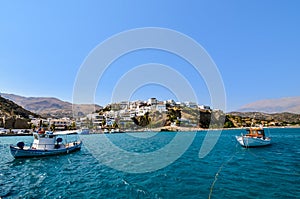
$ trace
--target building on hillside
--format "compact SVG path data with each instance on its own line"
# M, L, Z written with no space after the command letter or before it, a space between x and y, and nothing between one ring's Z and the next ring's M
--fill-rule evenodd
M137 109L135 108L139 107L140 103L142 102L140 101L133 101L135 102L131 102L129 106L129 109Z
M156 111L159 111L161 113L167 112L166 104L162 103L164 102L160 102L156 105L156 109L155 107Z
M84 126L82 122L79 120L77 120L76 122L75 120L75 124L77 129L82 127L83 126Z
M90 122L91 122L94 127L98 127L102 126L103 122L104 120L105 122L105 117L104 115L100 115L97 113L91 113L93 114L89 114L86 116Z
M158 102L159 101L155 98L152 98L148 99L148 104L151 105L156 105Z
M185 102L185 105L190 108L198 108L198 107L197 103L193 102L187 102L189 101Z
M49 126L49 122L51 118L46 119L38 118L32 118L30 122L32 125L36 127L40 127L41 122L44 127L48 127Z
M168 104L172 106L175 106L176 102L174 100L170 99L166 101L163 102L166 104Z
M129 107L130 103L127 101L123 101L119 103L120 107L122 110L130 108Z
M119 115L118 115L120 119L121 120L126 121L130 121L131 119L131 111L127 109L119 111Z
M50 127L54 125L56 130L63 130L68 129L66 128L72 124L72 120L71 122L70 118L66 118L56 119L49 118L48 121L49 121L49 125Z
M114 125L113 124L115 123L115 118L106 118L106 126L110 127Z
M132 119L130 118L132 118L130 114L130 113L126 114L121 115L120 120L125 121L131 121Z
M178 108L179 107L185 106L185 104L181 102L175 102L175 104Z
M145 106L141 107L140 107L136 109L136 116L142 116L146 114L147 112L151 112L151 107Z
M211 110L210 106L203 105L199 105L198 108L202 110Z
M103 114L105 118L114 118L118 117L118 112L116 111L111 111L113 110L106 112Z
M137 110L133 109L131 110L130 111L130 116L131 118L136 116L136 111Z

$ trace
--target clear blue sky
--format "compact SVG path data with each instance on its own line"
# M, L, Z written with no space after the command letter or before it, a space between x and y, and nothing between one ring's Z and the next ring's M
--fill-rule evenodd
M232 1L182 1L178 3L174 1L60 1L56 0L36 1L0 1L0 92L11 93L26 96L52 96L68 101L72 100L73 85L80 66L89 52L106 39L120 32L135 28L150 27L159 27L173 29L189 36L203 46L217 65L223 79L227 97L227 110L234 110L242 105L258 100L294 96L300 96L300 36L300 1L295 0L285 1L270 0ZM198 103L210 104L208 91L203 81L193 77L193 73L183 61L165 52L146 50L122 57L109 68L108 75L98 82L107 89L96 92L96 103L103 105L110 102L109 95L113 86L123 73L140 64L152 62L166 64L184 74L192 84L198 84L197 89ZM139 89L133 94L132 99L146 99L153 96L161 99L175 97L172 93L161 87L153 85L149 85Z

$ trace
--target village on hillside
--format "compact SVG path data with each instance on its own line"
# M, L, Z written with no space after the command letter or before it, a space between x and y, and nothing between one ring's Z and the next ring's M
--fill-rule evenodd
M85 114L78 112L72 117L43 117L28 111L8 100L8 105L2 105L6 111L0 110L0 128L9 129L29 129L33 131L41 127L53 131L75 130L82 129L87 129L91 132L98 133L106 132L131 131L187 131L211 128L233 128L248 127L254 124L261 124L265 126L296 126L300 124L300 117L294 114L284 113L277 115L258 113L239 113L235 112L226 114L221 110L212 109L210 106L200 105L194 102L177 102L171 99L165 101L161 101L155 98L151 98L146 101L136 100L138 101L125 101L118 103L111 103L104 107L98 106L97 110L89 114ZM14 112L12 109L8 115L10 105L15 107ZM17 133L14 131L10 130L11 133Z
M142 101L140 100L131 102L129 101L125 101L118 103L113 103L99 109L92 113L85 115L81 113L71 119L66 117L53 119L54 118L31 118L30 124L34 127L40 126L40 122L45 127L55 130L65 130L87 128L95 131L95 132L107 129L120 129L123 131L130 131L154 128L161 128L167 126L174 127L178 126L193 127L198 127L198 119L197 115L200 109L203 112L212 110L209 106L199 105L194 102L176 102L173 100L160 101L155 98L151 98L146 101ZM181 114L181 110L186 110L186 113ZM187 112L194 113L192 115Z

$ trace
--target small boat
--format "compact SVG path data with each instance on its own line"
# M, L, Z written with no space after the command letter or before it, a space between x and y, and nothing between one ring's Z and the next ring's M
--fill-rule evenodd
M78 132L78 134L84 135L89 134L90 134L90 130L87 128L81 128Z
M78 134L78 130L66 130L64 131L56 131L52 133L55 135L65 135Z
M255 147L266 146L271 144L271 140L270 138L265 136L265 134L264 130L262 126L258 127L250 127L249 129L245 129L247 130L247 134L239 136L236 136L237 141L241 144L241 146L248 148L251 147Z
M13 157L16 158L25 158L34 157L47 156L63 154L67 154L81 149L82 143L79 139L75 140L71 142L66 142L68 141L63 142L63 137L67 138L67 134L60 135L58 134L54 134L51 132L47 132L41 133L40 131L38 132L33 133L33 143L29 146L25 146L24 142L18 142L16 146L11 145L10 147L10 151Z

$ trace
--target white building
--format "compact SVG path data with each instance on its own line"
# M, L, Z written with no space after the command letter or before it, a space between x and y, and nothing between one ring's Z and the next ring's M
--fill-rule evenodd
M131 121L131 117L135 117L134 116L134 113L133 116L131 116L131 111L127 109L124 110L120 110L119 113L120 120L127 121Z
M182 105L186 105L180 102L176 102L176 104L175 102L176 106L181 107Z
M144 106L140 108L137 108L136 111L136 116L142 116L146 114L146 113L151 111L151 107Z
M92 114L88 114L86 117L90 120L92 121L93 126L101 126L104 120L105 120L105 116L101 115L97 114L99 113L94 113Z
M198 107L197 103L193 102L185 102L185 105L190 108L198 108Z
M162 102L158 103L156 106L156 110L160 112L160 113L167 112L166 104L165 104Z
M111 126L115 123L115 119L113 118L106 118L106 126Z
M148 99L148 104L151 105L156 105L158 102L159 101L155 98L152 98Z
M168 100L163 103L167 104L170 104L171 106L175 105L175 101L171 99Z
M199 105L198 108L202 110L211 110L210 106L203 105Z
M50 118L48 119L49 123L50 126L54 125L55 127L55 129L59 129L61 130L66 128L72 124L72 120L71 122L70 118L53 119L52 119Z
M46 119L38 118L32 118L30 122L31 123L35 126L38 127L40 126L40 122L42 122L43 125L48 126L49 126L49 119L50 119L49 117L46 121Z
M122 110L127 109L129 108L129 104L131 104L127 101L123 101L119 103L120 107Z

